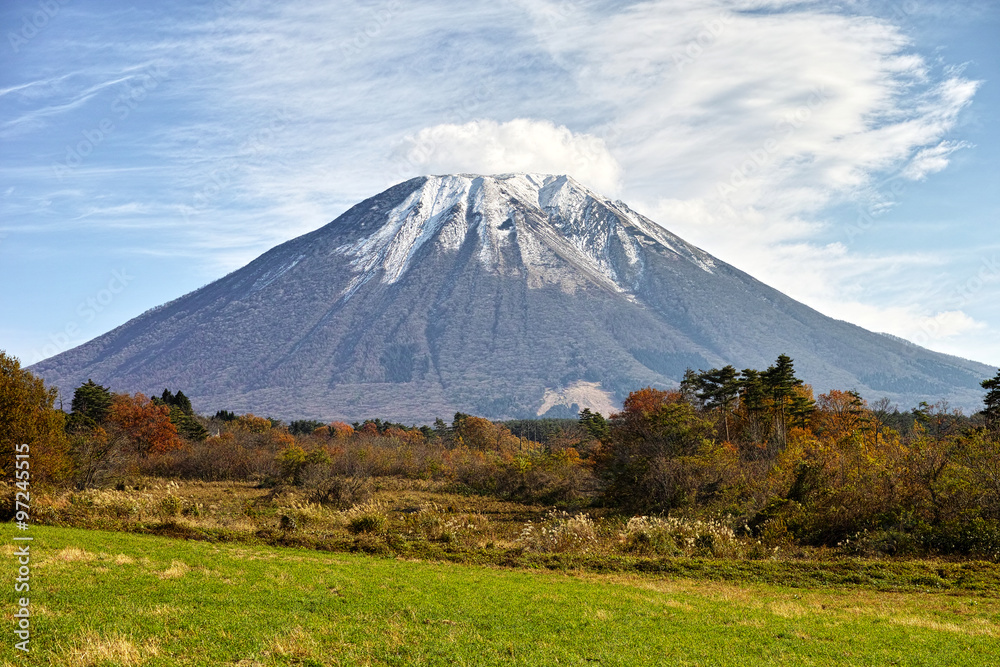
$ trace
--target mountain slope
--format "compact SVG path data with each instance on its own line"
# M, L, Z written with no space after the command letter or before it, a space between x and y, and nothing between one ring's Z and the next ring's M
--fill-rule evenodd
M492 176L458 175L415 178L358 204L328 225L270 250L240 270L143 315L90 342L33 366L32 370L67 393L90 377L119 391L158 393L165 387L183 389L203 412L227 409L287 417L358 419L375 415L413 423L462 411L493 417L570 414L584 405L608 413L632 388L676 383L686 369L726 365L765 368L781 353L792 355L799 373L819 391L855 388L868 397L890 396L904 407L944 398L968 408L978 408L980 380L994 373L988 366L925 350L824 316L692 246L620 203L608 201L565 176L515 175Z

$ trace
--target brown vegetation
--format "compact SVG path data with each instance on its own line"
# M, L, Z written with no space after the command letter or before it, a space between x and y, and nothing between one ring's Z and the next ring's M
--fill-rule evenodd
M69 418L52 406L53 394L5 356L0 408L15 427L3 439L5 472L12 468L12 442L31 441L34 481L75 486L51 506L51 519L63 522L94 488L133 490L149 478L252 484L264 493L293 493L299 509L273 515L274 529L290 532L325 515L358 539L383 532L396 520L372 499L391 480L431 484L443 492L481 495L567 513L544 515L535 510L515 528L523 549L585 552L609 537L623 553L663 555L689 553L760 555L761 550L822 548L863 555L958 555L1000 560L1000 436L994 419L965 416L943 404L922 406L903 414L882 400L870 406L854 392L832 391L814 398L811 389L794 375L791 359L782 357L766 371L724 369L688 374L678 391L644 388L630 394L621 411L607 419L585 410L579 422L564 420L529 440L522 424L503 424L460 413L448 424L417 428L380 421L284 424L261 416L221 413L212 419L195 416L183 394L165 392L163 400L114 393L90 382L79 389ZM446 512L431 517L423 509L402 516L405 531L441 539L458 525L479 526L478 518ZM154 510L125 499L100 506L112 521L137 521ZM182 499L155 506L157 515L201 522L204 510ZM251 509L242 508L240 521L264 530ZM996 409L987 396L987 418Z

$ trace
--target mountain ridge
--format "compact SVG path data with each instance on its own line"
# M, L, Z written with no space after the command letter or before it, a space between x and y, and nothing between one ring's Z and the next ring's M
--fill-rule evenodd
M148 312L92 341L32 366L32 370L67 393L90 377L117 390L158 393L165 387L184 390L200 409L251 411L290 418L351 419L380 416L400 421L427 421L459 411L499 418L542 414L568 416L583 407L618 405L631 388L674 385L687 367L706 369L731 363L739 368L764 368L783 352L795 358L798 374L820 391L854 388L870 399L886 395L906 407L943 398L971 410L979 399L978 382L994 372L986 365L925 350L822 315L692 245L624 205L596 194L567 176L533 174L457 175L411 178L357 204L327 225L270 249L239 270Z

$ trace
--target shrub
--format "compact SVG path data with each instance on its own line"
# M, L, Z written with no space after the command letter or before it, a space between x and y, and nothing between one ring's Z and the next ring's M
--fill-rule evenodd
M738 557L743 553L743 544L736 536L732 528L721 521L711 520L688 519L676 517L659 517L641 516L630 519L620 536L624 551L646 555L672 555Z
M348 530L352 533L356 534L363 533L376 533L383 532L388 524L388 519L384 514L372 512L355 517L348 522Z
M518 541L526 550L541 552L579 552L584 553L595 547L598 542L596 526L591 518L585 514L581 513L574 516L562 511L553 511L548 514L544 523L537 525L529 521L523 528Z
M183 503L181 499L171 494L169 494L161 499L158 505L157 510L159 515L165 518L174 517L179 515L183 506Z
M332 475L329 467L310 469L303 477L303 486L311 490L310 499L315 502L340 508L344 508L367 502L372 496L372 484L370 479L336 476Z
M298 523L295 517L287 513L283 513L280 517L280 528L285 531L292 531L298 529Z

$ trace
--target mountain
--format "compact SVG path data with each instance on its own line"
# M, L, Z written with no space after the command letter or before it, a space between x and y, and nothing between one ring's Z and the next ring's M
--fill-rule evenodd
M456 410L496 418L536 415L570 416L583 406L610 413L631 390L648 385L673 387L687 369L768 367L781 352L793 357L798 374L820 391L855 388L868 398L888 396L905 408L942 399L971 410L981 406L980 380L994 375L992 367L937 353L827 317L685 242L618 201L607 200L566 176L514 174L492 176L458 175L415 177L355 206L326 226L273 248L244 267L196 291L147 312L95 340L34 365L31 370L68 393L89 378L119 391L159 394L163 388L182 389L203 413L223 409L287 418L358 419L376 416L409 423L451 416Z

